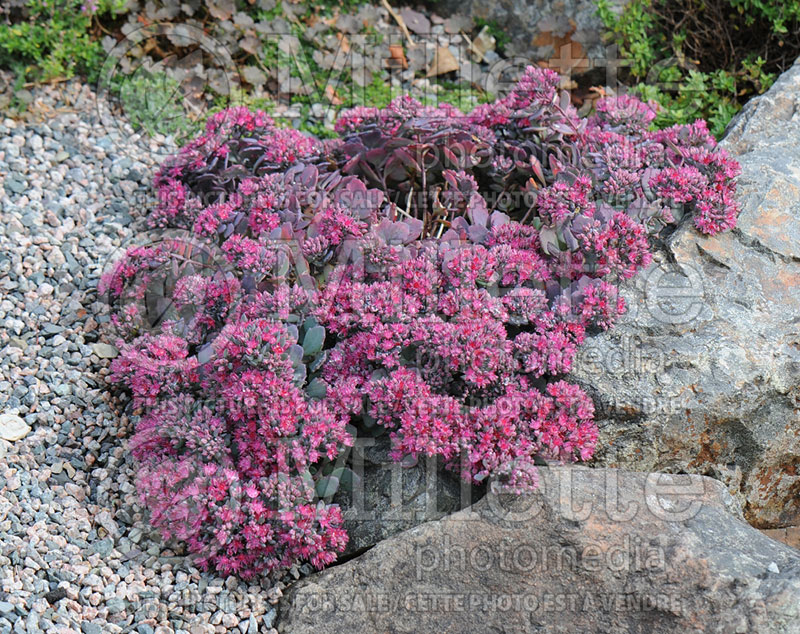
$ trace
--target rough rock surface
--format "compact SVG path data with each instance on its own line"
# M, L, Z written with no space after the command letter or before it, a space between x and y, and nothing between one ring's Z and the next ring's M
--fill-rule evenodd
M360 481L350 489L340 489L334 499L342 508L349 540L344 556L357 552L391 536L424 522L438 519L469 506L483 490L467 486L462 493L461 479L453 473L443 469L434 458L422 458L414 464L405 465L395 462L389 457L390 445L388 435L374 439L358 439L362 441L371 440L369 444L360 443L352 450L352 466Z
M615 632L800 633L800 552L766 537L736 516L736 503L719 482L701 476L633 473L614 470L561 467L542 471L542 484L534 494L525 497L489 495L472 507L438 521L429 522L387 540L356 559L306 579L289 589L280 606L277 630L294 634L338 632L452 632Z
M649 270L627 286L625 293L630 312L618 327L589 341L581 353L571 378L585 385L598 407L597 421L601 429L596 464L645 471L678 471L709 475L722 480L743 505L747 520L761 529L800 524L800 204L800 64L794 64L766 94L750 102L732 123L723 144L741 163L743 172L737 188L742 210L737 230L706 238L686 224L675 233Z

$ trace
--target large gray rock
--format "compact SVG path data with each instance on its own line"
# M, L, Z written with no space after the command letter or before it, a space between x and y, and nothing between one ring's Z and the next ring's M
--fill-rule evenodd
M800 524L800 207L800 65L796 64L764 95L751 101L732 123L723 145L740 161L743 171L737 186L742 209L737 230L706 238L687 224L678 229L649 270L624 288L630 311L620 326L587 342L570 377L584 385L598 407L599 440L596 464L646 471L675 471L710 475L723 481L743 505L746 518L757 527L770 528Z
M343 556L351 555L372 546L380 541L424 522L438 519L469 506L482 492L482 488L462 486L462 480L453 472L444 470L437 459L423 457L411 464L397 463L390 458L390 439L386 434L377 438L359 438L351 453L351 466L358 477L353 487L340 489L332 500L341 506L349 541Z
M382 542L360 557L299 582L287 592L279 609L278 631L293 634L360 632L464 634L468 633L567 632L672 634L676 632L800 634L800 552L765 536L735 515L736 503L718 481L699 476L628 473L611 470L562 467L542 470L542 485L531 496L487 496L472 507L438 521L426 523Z

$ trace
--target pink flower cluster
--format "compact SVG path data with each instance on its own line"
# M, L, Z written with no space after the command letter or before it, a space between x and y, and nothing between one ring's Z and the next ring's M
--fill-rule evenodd
M333 561L346 543L339 508L316 501L312 484L303 474L323 457L334 458L352 440L345 430L350 416L332 400L309 398L297 383L289 352L297 340L280 321L248 318L242 313L234 315L213 341L211 360L201 364L197 355L189 356L186 338L168 334L142 336L125 345L112 365L113 380L123 382L131 390L135 405L147 408L129 445L141 465L136 483L151 514L150 520L166 538L182 539L198 556L199 565L246 577L289 567L297 560L308 560L318 568Z
M177 265L187 254L168 242L132 249L101 282L117 313L112 317L124 339L111 378L125 386L143 412L130 446L141 466L137 482L154 524L167 536L185 540L203 566L248 577L307 560L319 567L333 561L346 542L340 509L317 495L325 470L358 433L389 432L394 459L432 455L473 483L493 477L512 491L535 487L537 462L589 460L598 441L591 400L580 388L563 380L588 332L610 328L626 309L617 285L651 263L650 236L688 216L701 231L712 233L732 227L738 212L733 196L737 164L716 148L703 122L653 132L653 107L626 95L599 101L595 114L583 120L558 90L559 77L550 71L530 67L509 96L464 115L450 106L431 108L402 96L383 109L358 108L343 114L335 126L342 139L320 142L295 131L278 129L266 114L237 107L212 116L204 134L167 161L156 178L160 203L150 216L152 227L182 228L220 255L211 268ZM159 288L169 296L151 301Z
M288 167L316 156L322 149L322 143L295 130L278 128L270 117L261 111L253 112L243 106L223 110L211 116L207 121L205 133L184 145L178 154L167 159L157 174L154 182L159 203L147 219L151 227L192 227L201 213L210 222L224 217L229 208L224 204L226 196L239 188L243 176L260 176L283 171ZM219 203L220 207L209 214L207 207L213 203ZM246 186L241 191L246 197L249 193Z
M592 171L599 184L598 197L620 209L624 204L626 213L641 220L650 231L650 222L657 228L691 215L696 228L706 234L715 234L735 227L739 207L734 198L735 188L734 180L741 168L723 149L718 148L704 121L700 120L688 125L677 125L664 130L651 131L646 127L655 115L646 104L638 103L631 97L623 96L601 100L598 104L598 113L592 116L581 141L585 154L596 158Z
M314 315L337 339L322 374L334 392L354 392L366 398L367 406L353 399L352 416L367 417L390 430L395 456L440 455L466 478L479 482L489 475L506 476L516 472L532 474L535 457L571 461L591 457L596 439L591 402L579 388L562 383L551 384L543 393L536 385L537 378L568 372L588 323L609 326L622 306L609 307L609 286L601 280L585 278L585 299L570 307L563 300L550 309L541 282L549 276L546 263L540 264L538 274L510 276L511 286L501 286L502 271L510 266L533 272L532 262L545 261L531 227L500 224L492 228L487 246L443 240L436 243L393 248L389 269L371 274L350 266L342 268L340 277L321 292Z

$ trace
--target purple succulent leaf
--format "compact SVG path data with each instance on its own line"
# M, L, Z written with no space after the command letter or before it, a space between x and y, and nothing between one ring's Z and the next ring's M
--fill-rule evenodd
M572 231L567 227L562 228L562 236L567 247L570 251L577 251L579 247L579 243Z
M416 218L410 218L412 219L407 219L403 222L408 228L409 232L406 241L408 243L413 241L418 240L422 233L424 227L424 223L420 220Z
M485 226L475 225L470 225L468 231L468 235L471 241L476 244L483 244L488 237L488 230Z
M540 241L543 251L549 255L557 255L561 250L558 243L558 237L556 232L553 228L547 227L543 227L539 232Z
M507 224L511 221L510 217L506 214L502 212L498 211L494 211L490 217L489 226L492 227L501 226Z
M388 182L400 182L406 180L408 177L409 173L406 167L402 161L392 156L383 167L384 177Z
M469 202L469 206L467 210L467 215L474 226L486 227L489 219L489 214L486 205L486 200L477 193L472 195Z
M300 174L299 180L305 187L312 188L316 186L318 179L319 173L317 169L314 165L309 165L304 168Z
M616 209L604 201L602 201L596 205L594 217L599 220L606 224L611 221L611 220L616 213Z

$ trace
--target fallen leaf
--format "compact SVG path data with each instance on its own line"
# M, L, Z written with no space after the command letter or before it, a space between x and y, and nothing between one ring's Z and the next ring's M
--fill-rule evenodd
M489 31L488 27L484 26L472 42L471 47L476 61L483 61L485 54L490 51L494 51L496 46L496 41Z
M339 106L337 105L342 105L343 101L336 93L334 88L331 84L327 84L324 91L326 96L332 105Z
M336 28L340 31L352 34L358 33L361 28L361 24L357 18L353 15L341 14L336 21Z
M157 9L155 5L152 1L148 1L145 5L144 11L148 19L154 20L157 19L156 16Z
M222 21L229 20L231 17L235 8L233 0L217 0L217 2L207 2L207 7L210 15L218 20Z
M246 82L254 86L261 86L266 82L267 78L265 74L258 68L254 66L245 66L242 70L242 75Z
M240 41L239 44L240 47L247 52L253 55L257 55L261 50L261 41L257 38L253 36L247 36Z
M378 12L376 7L371 5L362 5L358 12L357 16L364 26L366 28L375 25L378 20Z
M439 76L459 69L459 65L456 59L451 52L448 47L438 47L435 53L434 58L426 74L427 77Z
M455 34L461 32L459 31L471 32L474 27L474 23L471 17L456 14L451 16L445 21L444 26L445 32L449 34Z
M404 69L408 69L408 61L405 55L404 49L402 45L389 45L390 60L387 60L392 67L400 67Z
M336 36L340 43L341 49L344 54L349 53L350 49L350 45L349 41L347 37L344 33L337 33Z
M233 21L236 26L241 28L246 29L253 26L255 22L251 16L246 13L242 12L238 12L233 16Z

